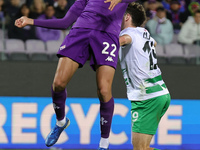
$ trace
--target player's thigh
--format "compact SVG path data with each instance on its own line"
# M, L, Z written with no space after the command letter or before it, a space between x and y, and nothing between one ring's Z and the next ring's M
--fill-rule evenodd
M59 57L66 57L70 58L76 62L79 63L79 67L82 67L88 59L90 55L89 48L89 34L91 31L90 29L76 28L72 29L71 29L69 34L66 37L60 47L58 53L57 53Z
M170 94L165 94L167 95L163 95L162 97L166 102L161 113L160 117L161 117L165 114L169 107L171 101L171 97Z
M61 57L59 60L56 72L55 74L53 86L54 90L55 90L56 85L58 88L59 86L64 87L66 86L76 71L78 69L79 65L78 63L67 57Z
M150 145L151 140L153 136L154 135L140 133L134 132L132 132L132 143L134 147L134 150L142 150L140 149L144 150L147 149Z
M142 101L132 101L131 104L131 111L132 127L132 131L134 132L153 135L155 134L159 123L161 118L162 111L166 104L166 99L163 99L163 96L158 96L160 97L157 97Z
M115 69L113 67L105 65L101 65L103 66L98 66L96 70L96 74L97 88L102 95L109 95L103 100L108 101L111 97L111 92L112 84L115 72Z
M98 87L105 86L103 85L108 86L108 85L111 86L112 84L115 72L115 69L113 67L105 65L100 65L102 66L98 66L96 71L96 75L97 83Z
M92 32L91 33L90 39L91 51L91 59L90 64L95 70L94 66L99 65L106 65L111 66L114 68L116 68L118 59L119 45L119 40L118 36L116 36L112 34L106 32L98 31L94 31Z

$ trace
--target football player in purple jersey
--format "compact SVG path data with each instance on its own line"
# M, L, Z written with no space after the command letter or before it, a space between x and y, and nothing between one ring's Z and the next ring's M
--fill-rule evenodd
M100 102L100 115L101 137L99 146L99 150L107 150L109 145L109 136L113 113L114 107L114 100L112 96L112 83L118 59L119 43L119 35L123 16L129 3L135 0L77 0L68 11L64 18L60 19L56 19L40 20L28 18L23 16L15 21L15 25L20 28L21 28L27 25L31 25L54 29L66 29L75 22L70 32L66 37L60 47L57 54L59 60L52 87L52 94L53 104L56 115L57 122L55 126L51 131L47 137L45 144L49 147L56 143L61 133L70 123L69 119L65 115L65 101L67 96L66 87L72 77L78 68L82 67L90 56L90 64L92 69L96 71L97 92Z

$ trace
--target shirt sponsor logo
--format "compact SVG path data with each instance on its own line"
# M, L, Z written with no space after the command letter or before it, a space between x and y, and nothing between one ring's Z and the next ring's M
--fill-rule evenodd
M62 50L66 48L66 45L64 45L60 47L60 50Z

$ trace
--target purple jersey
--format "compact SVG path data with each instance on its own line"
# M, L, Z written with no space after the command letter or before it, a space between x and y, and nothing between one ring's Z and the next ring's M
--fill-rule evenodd
M129 2L136 1L134 0L122 0L122 2L116 5L114 9L111 12L108 8L110 4L111 3L104 3L104 0L77 0L70 9L67 13L64 18L60 19L59 19L39 20L35 19L34 21L34 25L48 28L61 29L65 29L67 28L76 21L76 22L73 27L74 28L87 28L92 29L99 30L111 33L115 35L119 36L122 19Z
M79 17L78 18L73 28L79 27L84 28L89 28L103 31L108 32L114 34L118 36L120 32L122 19L128 5L128 3L120 3L117 5L115 7L111 12L108 8L110 4L111 3L104 3L104 0L89 0L87 1L85 0L85 5L86 5L83 11ZM77 3L72 7L76 7ZM77 10L74 8L73 8L73 10ZM83 0L79 0L77 1L81 1Z

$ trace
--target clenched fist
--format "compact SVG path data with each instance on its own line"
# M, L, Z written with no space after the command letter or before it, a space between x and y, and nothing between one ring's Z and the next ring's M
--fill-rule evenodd
M15 26L16 26L20 28L25 27L27 25L33 25L34 22L33 19L28 18L25 16L24 16L20 18L15 21Z

